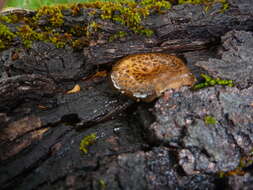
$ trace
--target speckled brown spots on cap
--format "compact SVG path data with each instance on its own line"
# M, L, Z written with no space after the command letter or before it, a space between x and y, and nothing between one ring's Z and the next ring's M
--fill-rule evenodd
M167 54L161 53L144 53L142 54L137 54L128 56L120 60L113 66L111 74L111 79L114 87L121 91L124 91L126 95L128 95L136 99L141 99L145 101L151 101L162 94L165 91L169 89L177 89L183 86L192 86L196 80L194 76L187 67L181 59L175 56Z

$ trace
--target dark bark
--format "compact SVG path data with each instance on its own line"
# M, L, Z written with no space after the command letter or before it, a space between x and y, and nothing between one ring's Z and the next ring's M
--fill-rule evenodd
M151 38L132 34L112 42L105 42L105 38L119 30L127 30L122 26L98 19L102 27L102 38L91 43L81 51L75 51L71 48L59 49L48 43L35 42L31 49L19 48L10 48L0 53L0 183L1 189L142 189L217 189L221 188L234 189L238 186L243 189L251 189L252 166L245 164L244 176L217 178L217 172L235 170L241 158L248 158L253 148L252 87L252 62L253 58L250 52L253 48L253 17L251 1L231 1L231 8L222 14L218 5L207 12L202 5L185 5L175 6L163 15L150 15L142 24L156 32ZM237 85L233 89L218 87L214 87L193 92L185 88L173 94L167 92L155 102L147 104L130 100L112 88L108 77L89 77L103 68L109 71L112 64L120 58L127 55L142 52L162 52L175 54L183 58L196 76L203 72L209 72L213 76L233 79ZM89 149L88 154L82 154L79 149L80 139L95 132L97 136L96 142ZM215 126L205 126L203 119L206 115L211 115L219 121ZM79 93L65 94L75 83L82 87ZM68 16L66 22L81 22L76 18Z

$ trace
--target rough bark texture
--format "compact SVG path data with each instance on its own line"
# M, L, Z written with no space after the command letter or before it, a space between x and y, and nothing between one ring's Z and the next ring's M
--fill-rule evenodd
M175 6L165 14L151 16L143 21L144 25L155 30L155 35L149 38L135 35L130 35L110 43L105 43L102 39L77 52L70 48L58 49L49 43L35 42L31 49L13 48L0 52L0 183L1 189L141 189L245 189L253 189L252 175L253 125L253 14L253 3L249 0L230 0L230 10L220 13L218 4L206 13L202 5L185 5ZM185 87L176 92L169 91L152 103L134 102L112 88L107 77L88 77L97 71L98 66L107 69L117 60L123 56L141 52L162 52L175 54L182 57L197 77L203 72L215 77L235 80L235 87L226 87L216 86L194 91ZM82 138L96 132L96 140L88 149L87 155L78 149ZM114 33L122 26L108 22L102 25L104 32ZM81 86L81 92L72 94L65 93L77 83ZM205 122L205 116L212 116L216 121L213 125ZM69 22L79 22L68 16ZM12 57L18 53L17 59Z

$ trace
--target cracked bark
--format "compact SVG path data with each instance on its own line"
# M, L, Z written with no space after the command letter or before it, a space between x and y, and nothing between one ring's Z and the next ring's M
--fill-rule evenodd
M232 30L253 31L253 18L251 12L245 12L243 8L234 3L230 10L220 14L217 7L205 12L203 6L191 5L176 6L163 15L153 15L142 22L145 26L154 30L155 35L149 38L132 34L116 41L106 44L103 38L98 41L94 41L80 52L63 49L57 49L51 44L36 42L31 50L11 48L0 53L0 69L1 73L0 86L0 184L2 189L34 189L67 188L100 189L99 180L106 179L108 188L113 189L132 187L130 181L128 186L125 179L135 181L135 177L141 183L139 187L148 189L163 187L156 184L165 184L169 187L183 187L190 183L189 177L183 179L178 172L161 162L179 164L172 160L165 160L170 156L175 156L166 146L171 143L174 147L178 142L168 142L168 137L164 140L162 135L164 131L160 131L161 139L156 133L157 128L151 130L150 124L153 120L148 108L156 109L152 103L148 105L129 103L130 108L126 106L129 100L111 88L106 77L83 80L97 71L97 66L108 69L117 59L130 54L148 52L162 52L175 54L183 57L187 62L188 66L198 73L201 69L194 63L200 60L205 61L200 67L207 69L209 64L205 62L210 58L219 58L217 47L221 47L221 36ZM97 141L86 156L79 152L79 141L85 136L95 132L98 137ZM105 38L123 28L108 21L99 20ZM202 181L194 178L194 183L200 187L204 187L204 182L214 188L213 177L200 173ZM76 83L80 84L82 91L76 94L64 94ZM250 123L251 121L244 117L237 117L230 113L229 118L234 122ZM180 145L184 144L197 143L184 138L179 141ZM131 172L140 162L140 170L138 176ZM129 166L129 171L120 168L117 161L121 159L123 167ZM159 169L150 169L149 162L156 163ZM163 142L164 146L153 149L153 145ZM14 53L19 53L19 58L15 60L11 59ZM175 183L173 185L162 182L169 179ZM239 130L231 128L231 134L235 135ZM157 153L165 156L160 159L156 158ZM156 110L155 115L159 117L163 114ZM122 177L116 176L117 172L122 172ZM154 184L147 182L151 179L155 179ZM227 100L223 97L224 106ZM147 139L152 137L151 144ZM201 160L199 168L203 167ZM191 171L191 166L185 165ZM139 177L145 175L145 180ZM81 131L75 129L82 127ZM165 96L158 101L163 101ZM236 140L240 143L239 136ZM178 134L180 138L183 134ZM245 145L241 145L245 150ZM167 170L163 171L164 166ZM159 102L155 105L159 106Z

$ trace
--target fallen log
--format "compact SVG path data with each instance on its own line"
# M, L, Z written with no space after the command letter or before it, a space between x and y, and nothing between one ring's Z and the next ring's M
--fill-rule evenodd
M64 188L77 189L160 189L164 188L201 189L217 189L223 185L228 189L236 189L235 184L239 187L251 189L253 136L252 131L252 107L253 103L252 94L253 75L252 71L253 29L253 9L251 1L229 0L229 10L221 11L222 6L219 2L208 9L203 5L186 4L173 6L169 9L154 10L138 24L143 30L144 35L133 30L132 25L128 26L109 18L104 18L100 15L108 16L105 9L98 9L99 4L91 4L85 8L80 4L69 8L43 9L28 14L18 13L16 17L12 15L10 23L5 16L0 18L0 24L7 26L10 30L4 35L0 34L4 46L0 52L0 182L1 189L60 189ZM235 88L216 86L195 91L183 88L176 92L167 92L152 103L135 102L112 88L109 79L111 66L118 60L127 55L149 52L161 52L176 55L182 58L200 81L201 72L208 73L214 77L235 80ZM82 153L79 149L82 138L87 144L87 153ZM80 92L66 93L77 84L80 86ZM94 141L87 140L95 136ZM121 15L119 10L115 15Z

